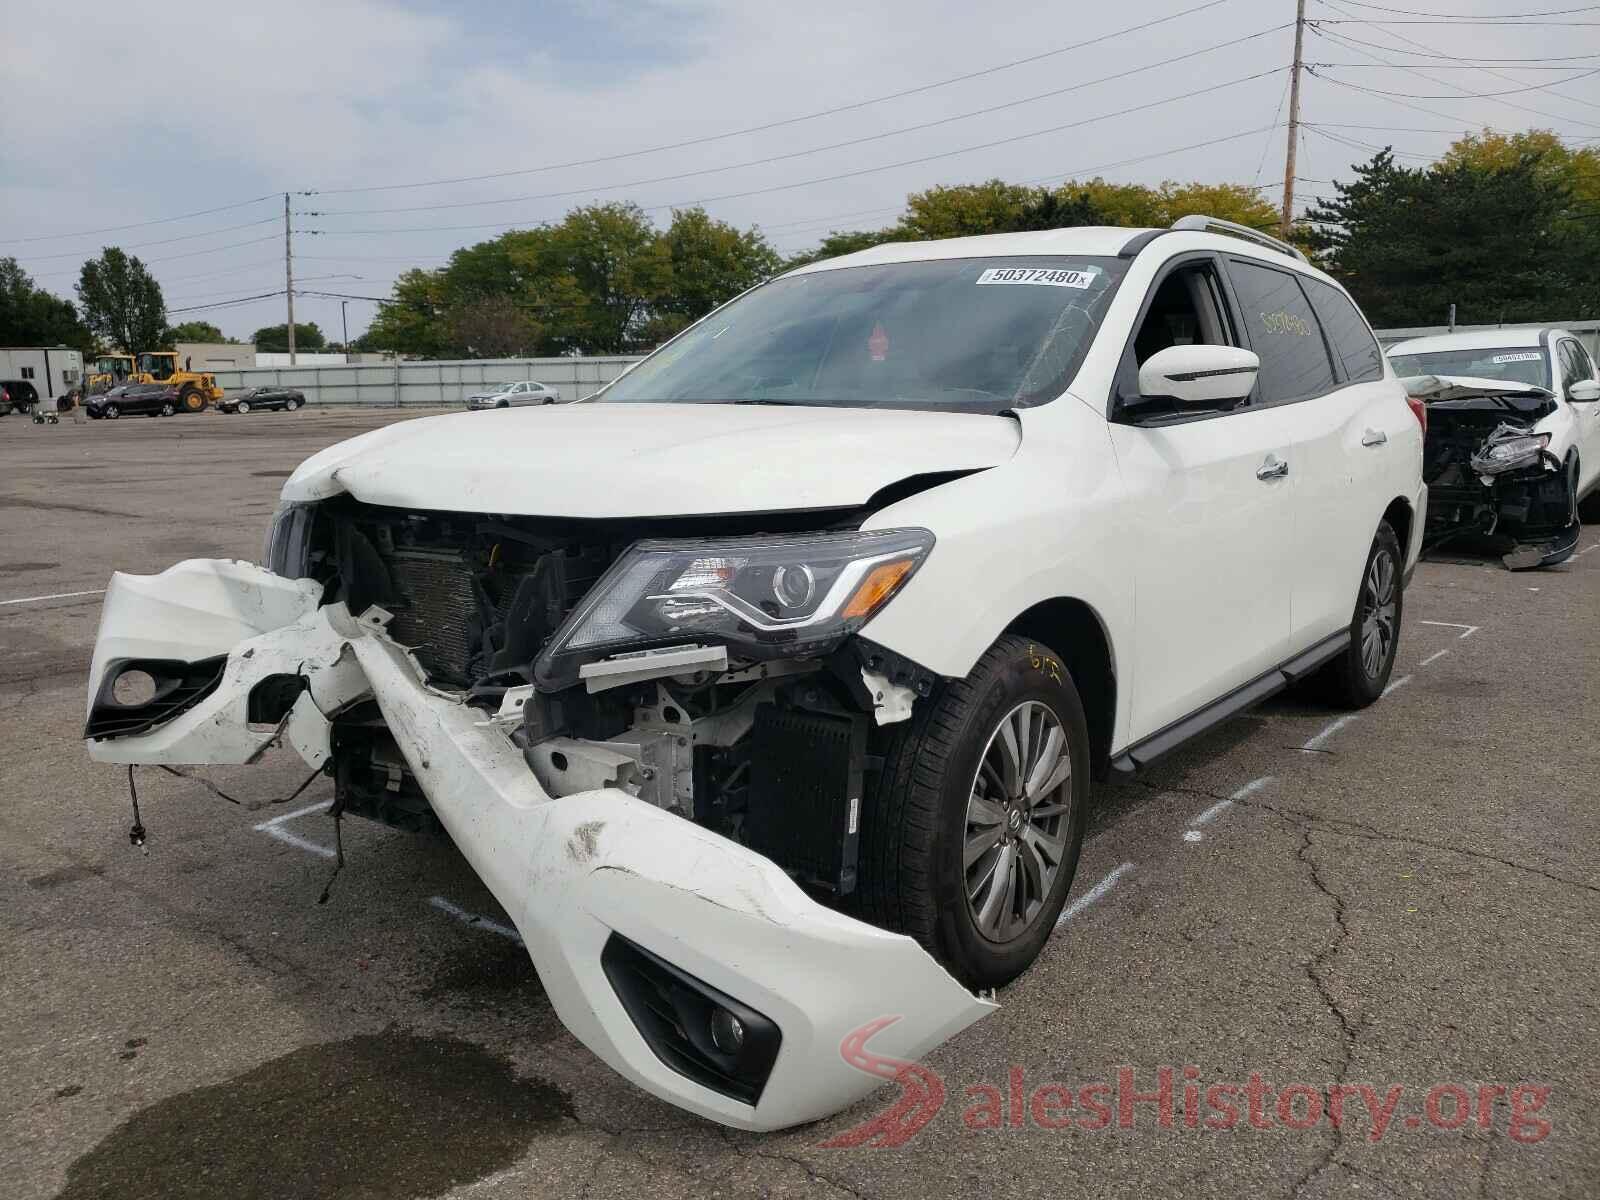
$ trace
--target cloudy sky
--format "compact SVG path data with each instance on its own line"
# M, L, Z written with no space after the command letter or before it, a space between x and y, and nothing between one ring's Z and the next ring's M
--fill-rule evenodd
M781 251L802 250L830 230L888 224L909 190L989 178L1045 182L1098 174L1117 181L1199 180L1256 183L1278 201L1294 0L1137 0L1117 5L1031 0L981 6L944 0L769 3L764 0L659 0L511 3L404 0L286 0L248 7L189 0L5 0L6 87L0 118L0 255L16 255L41 284L69 298L82 259L113 243L141 256L161 280L173 320L207 318L235 337L283 319L283 299L230 302L283 287L283 191L293 193L297 286L357 296L385 296L400 270L441 264L452 250L595 200L632 199L659 218L697 201L719 218L763 228ZM1322 194L1379 143L1425 162L1465 129L1551 127L1577 145L1600 137L1599 9L1564 0L1533 8L1569 10L1514 29L1418 16L1510 14L1511 0L1310 0L1306 61L1326 65L1304 83L1300 196ZM296 314L339 336L339 300L303 296ZM363 330L376 306L360 299L348 305L351 336Z

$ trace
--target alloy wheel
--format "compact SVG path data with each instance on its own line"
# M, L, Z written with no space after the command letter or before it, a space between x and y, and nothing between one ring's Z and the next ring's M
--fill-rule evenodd
M1397 632L1396 621L1398 612L1396 563L1386 548L1380 547L1373 556L1363 586L1361 600L1361 651L1363 668L1369 679L1377 679L1388 662L1394 646Z
M1027 700L1007 713L990 734L971 786L964 827L963 868L968 907L979 931L992 942L1009 942L1034 927L1068 852L1067 837L1072 800L1071 756L1063 723L1047 704Z

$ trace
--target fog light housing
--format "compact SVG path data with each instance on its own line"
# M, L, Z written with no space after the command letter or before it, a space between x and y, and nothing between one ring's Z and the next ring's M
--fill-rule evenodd
M648 1047L666 1067L709 1089L755 1106L770 1075L783 1039L777 1025L770 1018L613 931L601 953L601 965L621 1004Z
M108 662L91 706L84 734L87 739L106 739L143 733L178 716L216 690L222 680L228 660L225 655L190 663L174 660L115 659Z

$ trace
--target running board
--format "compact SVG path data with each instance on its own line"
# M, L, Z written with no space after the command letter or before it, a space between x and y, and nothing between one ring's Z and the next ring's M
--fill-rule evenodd
M1351 631L1346 628L1266 673L1131 746L1112 758L1111 765L1116 772L1130 774L1143 769L1193 738L1257 705L1308 675L1346 650L1351 642Z

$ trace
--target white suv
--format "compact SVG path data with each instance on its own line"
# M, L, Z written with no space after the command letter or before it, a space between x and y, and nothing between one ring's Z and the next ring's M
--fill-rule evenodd
M1380 696L1395 660L1404 581L1415 562L1425 507L1421 424L1348 295L1283 243L1190 218L1170 230L1083 228L880 247L788 273L715 311L587 402L481 421L450 415L388 426L315 454L286 482L262 567L205 559L110 582L90 680L89 753L116 763L246 763L279 738L336 778L336 811L448 832L517 925L560 1017L605 1061L652 1093L729 1125L773 1129L830 1113L881 1082L846 1062L841 1044L913 1059L993 1008L985 992L1024 971L1048 941L1072 883L1095 777L1137 769L1211 725L1318 671L1338 702L1359 707Z

